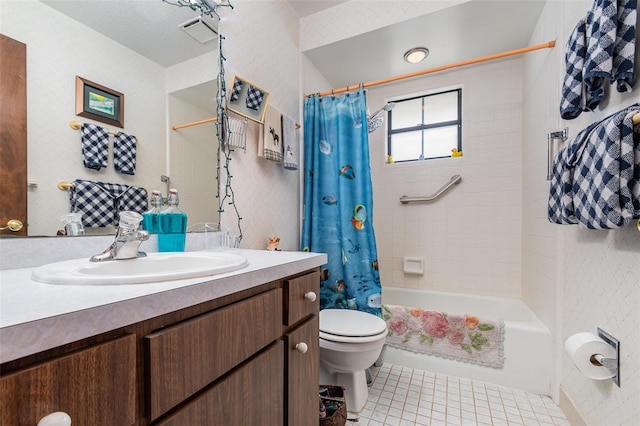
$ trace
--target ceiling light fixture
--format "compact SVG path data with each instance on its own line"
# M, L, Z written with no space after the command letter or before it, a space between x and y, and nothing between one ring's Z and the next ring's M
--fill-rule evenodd
M409 50L405 53L403 57L405 61L414 64L418 63L425 59L429 55L429 50L424 47L416 47Z

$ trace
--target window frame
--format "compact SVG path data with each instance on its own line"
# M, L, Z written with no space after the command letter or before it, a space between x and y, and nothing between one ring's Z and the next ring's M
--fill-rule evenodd
M392 129L393 121L393 117L392 110L387 112L387 142L386 153L387 157L392 153L392 136L398 134L419 131L421 132L421 155L424 156L425 146L424 131L427 130L457 125L457 141L456 148L460 153L462 150L462 86L453 88L439 89L418 95L393 100L393 102L398 102L411 101L417 99L422 99L422 124L414 126L397 129ZM424 100L429 97L451 93L457 91L457 119L429 124L425 124ZM405 160L393 161L401 163L416 161L423 161L418 158ZM424 158L426 160L448 158L451 156L434 157Z

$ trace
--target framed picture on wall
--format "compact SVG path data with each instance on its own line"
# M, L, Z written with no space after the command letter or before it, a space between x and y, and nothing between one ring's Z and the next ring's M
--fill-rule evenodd
M242 116L257 122L263 123L265 117L266 109L269 99L269 92L235 75L234 74L228 99L227 108L232 111Z
M76 76L76 115L94 120L122 128L124 127L124 94L78 76Z

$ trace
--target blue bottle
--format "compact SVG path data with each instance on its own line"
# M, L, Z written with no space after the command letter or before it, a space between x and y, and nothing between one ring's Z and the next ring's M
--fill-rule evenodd
M187 215L178 209L179 200L177 190L170 189L168 197L168 207L158 215L159 222L158 245L159 252L182 252L185 248L187 221Z
M157 234L159 231L158 215L163 209L163 198L161 193L157 190L153 190L151 200L151 209L143 214L142 226L144 230L148 230L150 234Z

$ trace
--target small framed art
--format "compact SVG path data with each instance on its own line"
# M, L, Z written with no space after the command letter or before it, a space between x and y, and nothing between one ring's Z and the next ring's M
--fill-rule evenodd
M257 122L263 123L265 117L266 109L269 99L269 92L235 75L234 76L232 82L227 105L228 109L242 116Z
M78 76L76 76L76 115L94 120L122 128L124 127L124 94Z

